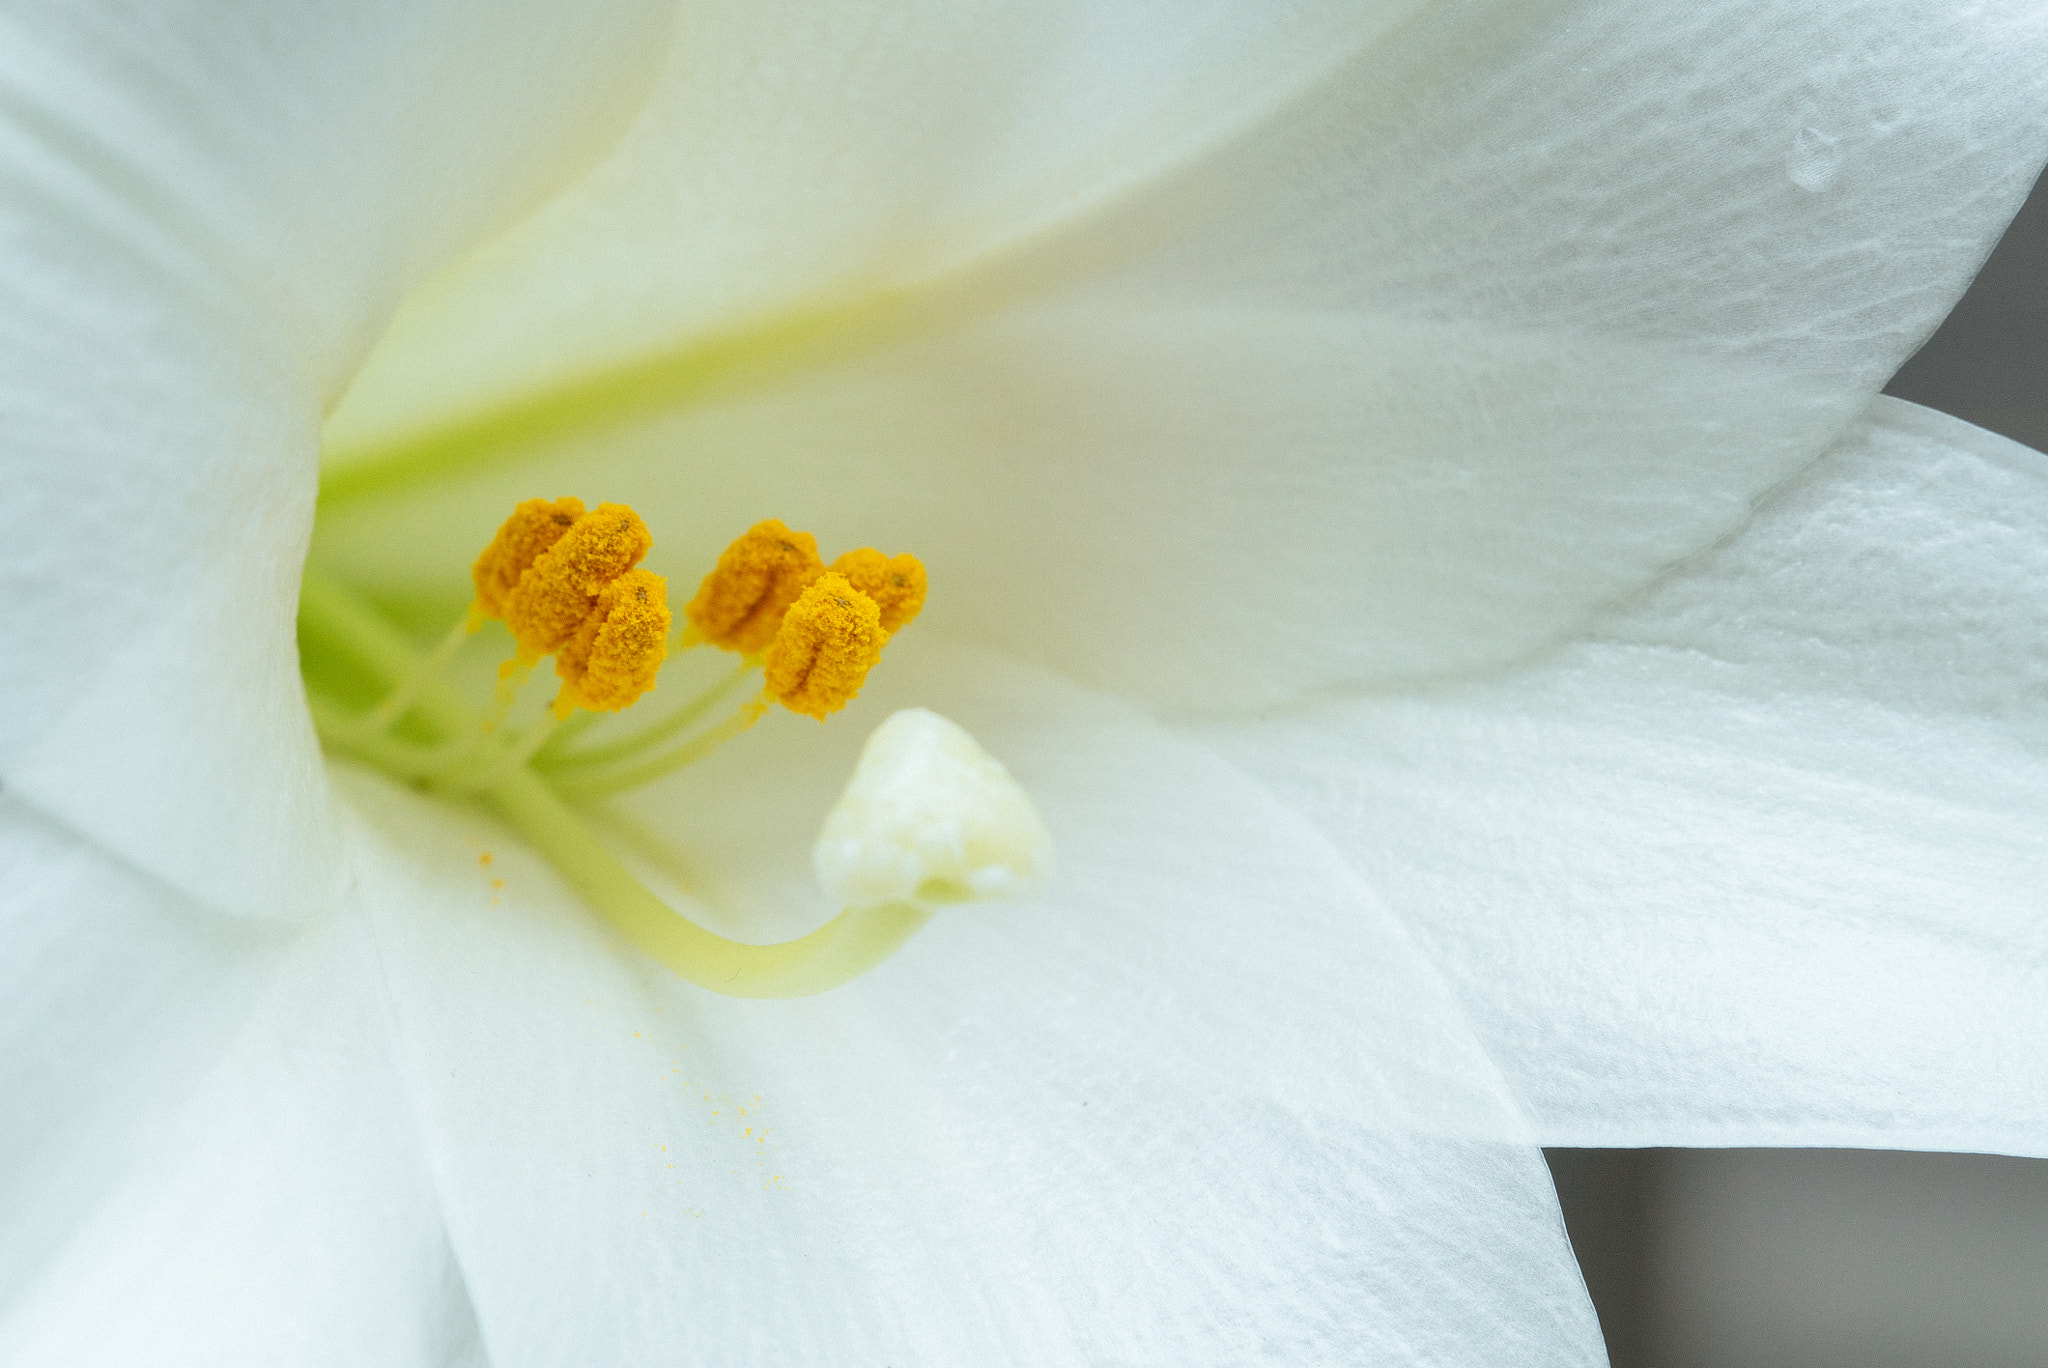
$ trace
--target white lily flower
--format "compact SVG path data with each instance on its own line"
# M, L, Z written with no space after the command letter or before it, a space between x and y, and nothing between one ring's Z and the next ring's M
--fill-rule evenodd
M127 9L77 0L0 17L0 427L8 652L1 664L0 1362L350 1364L1599 1362L1599 1344L1535 1143L1855 1143L2048 1152L2040 1026L2042 564L2048 491L2037 455L1874 393L1960 291L2048 152L2048 20L2030 0L1497 4L1048 2L1022 7L436 3ZM825 995L766 1003L706 994L650 960L547 836L320 753L293 644L301 564L365 602L461 609L470 559L518 499L629 500L658 532L654 568L697 575L736 531L766 516L923 556L931 607L832 727L781 719L622 802L715 933L765 944L907 888L995 886L1042 863L1041 812L1058 868L1033 897L941 910L888 962ZM866 733L904 707L963 726L861 768L813 874L812 845ZM936 783L975 801L950 835L925 819Z

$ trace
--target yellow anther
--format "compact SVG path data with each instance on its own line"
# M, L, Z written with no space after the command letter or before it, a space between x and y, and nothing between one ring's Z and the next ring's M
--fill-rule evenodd
M844 575L827 571L806 589L789 608L766 656L765 693L791 710L821 719L840 709L857 694L869 670L878 662L888 635L881 625L881 610L874 600L854 587Z
M577 705L593 711L617 711L627 707L655 685L656 676L667 652L667 638L671 623L664 577L638 568L613 580L598 596L595 606L580 628L557 652L556 672L565 682L556 715L565 716Z
M696 639L750 656L768 647L775 640L787 610L824 570L813 536L791 529L771 518L756 525L728 546L683 611Z
M524 657L532 660L560 649L588 619L602 590L634 567L651 547L651 536L638 514L622 504L605 503L583 514L534 560L504 600L504 617Z
M477 608L485 617L504 617L506 599L535 560L555 544L586 511L581 501L571 496L553 501L534 499L520 503L472 566Z
M880 622L884 631L892 635L907 625L917 616L925 601L927 590L927 572L918 557L905 553L889 558L871 547L845 552L829 568L846 578L852 586L875 601L880 611Z

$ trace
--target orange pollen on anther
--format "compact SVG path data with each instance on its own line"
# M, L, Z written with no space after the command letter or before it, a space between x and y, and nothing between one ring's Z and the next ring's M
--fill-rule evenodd
M843 575L853 587L874 600L880 611L880 622L884 631L893 635L914 620L923 606L927 592L926 569L916 556L906 553L890 557L872 548L862 548L842 554L830 567L831 571Z
M655 685L656 677L667 652L667 638L672 620L666 597L666 579L650 571L636 569L616 578L599 594L595 606L581 626L557 652L556 673L565 681L558 716L577 706L596 711L624 710Z
M854 587L844 575L827 571L800 595L784 616L765 660L765 693L791 710L821 719L843 707L857 694L869 670L877 664L888 635L881 625L881 611L875 600Z
M586 511L582 502L572 496L552 501L532 498L519 504L474 563L473 572L477 609L486 617L503 617L505 612L505 600L537 558L552 547Z
M756 525L728 546L683 611L697 639L747 656L760 652L774 641L788 609L825 569L811 534L790 529L778 520L770 519Z
M535 659L558 650L583 626L606 587L637 565L651 547L652 538L640 517L625 505L605 503L583 514L531 563L504 601L504 617L524 658Z

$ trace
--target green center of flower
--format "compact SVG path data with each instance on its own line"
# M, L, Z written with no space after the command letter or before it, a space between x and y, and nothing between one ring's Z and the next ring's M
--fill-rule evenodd
M696 925L649 889L614 853L624 847L664 863L662 843L607 804L614 796L677 771L745 731L774 702L822 720L854 697L891 635L914 619L925 598L925 572L915 557L859 549L826 567L811 537L772 520L755 526L726 549L687 606L680 648L717 647L739 658L714 684L633 731L592 737L591 724L628 709L654 689L672 637L665 580L638 566L653 540L631 508L563 499L521 503L474 564L475 602L432 649L425 649L344 582L310 565L304 574L299 625L309 703L324 746L431 793L483 805L520 833L600 914L659 962L690 981L730 996L781 997L823 992L885 960L931 916L933 890L956 897L961 879L897 857L961 813L907 812L857 796L861 772L891 772L884 787L898 793L903 764L947 765L945 791L986 794L973 808L1006 821L1012 838L978 836L996 855L980 860L968 882L1028 874L1044 843L1042 827L1007 777L957 729L937 718L878 731L832 823L832 853L819 860L851 905L814 933L766 946L730 940ZM515 644L487 698L467 699L446 680L458 656L490 620L501 620ZM523 725L510 725L534 667L553 655L561 687L553 703ZM758 668L764 682L750 698L741 686Z

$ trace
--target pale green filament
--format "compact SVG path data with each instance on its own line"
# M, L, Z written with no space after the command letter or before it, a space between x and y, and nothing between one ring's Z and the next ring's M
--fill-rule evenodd
M599 719L600 714L586 711L578 711L561 723L535 757L535 764L545 767L552 763L557 757L565 755L576 737Z
M480 731L487 734L495 731L511 712L524 685L530 677L537 662L524 659L516 659L506 662L500 667L490 706L480 721Z
M577 798L610 796L652 782L707 756L717 748L750 728L758 719L763 709L760 703L748 703L716 726L663 754L641 763L608 773L591 776L570 773L555 781L557 788L566 795Z
M337 648L378 679L389 682L409 678L423 662L413 643L378 611L345 585L310 564L304 568L300 596L299 626L303 633ZM431 681L418 688L412 709L433 732L464 738L478 724L475 716L446 685Z
M317 693L309 693L308 702L317 731L327 749L356 758L397 777L422 784L443 767L445 760L434 751L406 743L381 731L363 729L360 716Z
M378 732L387 730L407 712L422 691L437 681L468 638L478 631L483 621L481 613L474 608L447 633L421 665L414 669L391 690L379 704L361 719L360 725L365 731Z
M904 944L930 918L931 910L907 903L848 909L809 935L780 944L760 945L729 940L695 924L648 889L608 850L575 807L522 757L503 774L492 773L473 795L523 836L606 920L653 958L698 986L736 997L794 997L825 991L875 967ZM388 691L413 677L426 661L407 638L350 589L309 566L302 587L300 626L306 637L352 660ZM417 745L386 731L365 731L358 715L315 693L311 699L314 719L325 744L402 778L428 781L445 768L443 746ZM438 741L476 735L480 720L444 685L430 680L418 686L409 712ZM503 754L546 739L528 733ZM646 833L633 832L633 845L645 845Z
M576 751L560 750L552 744L543 750L538 759L539 767L550 772L567 772L631 759L683 732L711 710L743 680L753 667L742 660L719 680L657 723L618 740Z
M484 792L517 769L527 764L560 724L551 708L511 741L500 745L491 753L473 753L457 766L452 767L435 781L435 787L452 792Z

